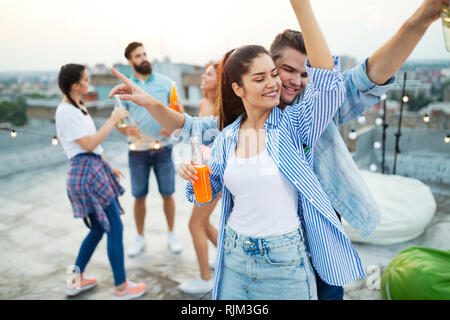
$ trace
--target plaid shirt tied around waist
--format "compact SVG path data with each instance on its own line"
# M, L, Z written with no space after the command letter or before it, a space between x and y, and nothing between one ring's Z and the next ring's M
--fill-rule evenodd
M111 168L99 155L92 153L82 153L75 156L70 159L70 168L67 181L67 191L73 210L75 218L80 218L87 219L89 214L95 213L97 219L106 231L110 232L110 224L104 210L115 198L118 203L118 197L124 193L125 189L120 185ZM125 213L119 203L120 214Z

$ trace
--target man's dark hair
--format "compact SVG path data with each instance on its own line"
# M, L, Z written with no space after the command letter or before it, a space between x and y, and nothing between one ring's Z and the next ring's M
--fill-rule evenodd
M127 60L130 60L131 58L131 53L137 48L143 46L143 44L139 42L131 42L126 48L124 54Z
M307 55L306 49L303 38L302 33L295 30L287 29L280 33L276 36L270 47L270 53L272 57L275 62L281 57L282 50L287 47L297 50L303 54Z

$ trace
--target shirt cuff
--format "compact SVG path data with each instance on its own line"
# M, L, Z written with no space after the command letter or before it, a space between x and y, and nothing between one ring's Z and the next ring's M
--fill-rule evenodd
M184 118L185 116L185 121L182 129L176 129L171 135L171 140L175 143L179 143L183 142L188 143L190 139L191 135L190 133L192 129L193 121L193 117L189 116L187 113L183 113Z
M308 76L309 84L314 88L323 91L327 91L333 89L337 82L342 81L343 78L340 67L340 58L337 56L333 56L334 66L332 70L316 68L311 67L310 64L309 59L306 60L305 65Z
M383 95L392 88L394 84L396 79L395 75L390 78L386 83L382 85L378 85L374 83L368 78L367 73L367 62L369 58L367 58L354 69L352 73L353 82L359 91L369 93L373 95L381 97Z

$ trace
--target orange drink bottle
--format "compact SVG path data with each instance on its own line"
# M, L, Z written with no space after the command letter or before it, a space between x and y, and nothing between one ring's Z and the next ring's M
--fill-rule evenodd
M204 164L202 165L194 165L195 170L196 168L198 178L193 185L195 197L198 203L206 203L212 201L212 194L210 184L209 174L209 170L208 165Z
M194 191L195 198L198 203L206 203L212 201L212 195L210 182L209 175L209 170L207 165L203 161L202 154L198 135L191 138L192 152L192 161L193 165L197 172L198 179L194 181L193 187Z
M178 97L176 91L175 83L173 83L172 86L170 97L170 108L178 112L180 111L178 103Z

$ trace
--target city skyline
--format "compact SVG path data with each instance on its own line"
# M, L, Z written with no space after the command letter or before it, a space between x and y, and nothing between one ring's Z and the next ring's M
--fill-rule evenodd
M143 42L147 50L150 60L170 58L172 62L202 65L212 60L218 60L228 49L245 44L260 44L268 48L276 34L287 28L299 29L289 1L276 1L276 7L271 0L230 0L226 2L198 0L189 2L176 0L158 1L144 1L130 0L125 7L122 2L98 0L89 4L88 0L66 1L43 0L38 2L22 0L0 0L0 10L3 16L0 23L0 72L57 70L63 64L70 62L82 63L92 66L100 63L110 66L116 63L127 63L122 51L131 40ZM329 0L311 3L333 54L353 56L360 61L369 55L396 33L402 24L421 4L422 0L399 0L394 2L386 0L371 0L365 1L349 0L339 2ZM450 55L444 48L441 20L433 23L408 60L428 59L448 59Z

